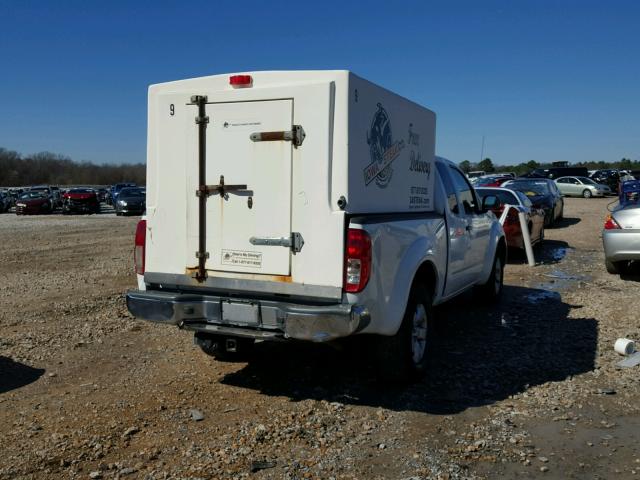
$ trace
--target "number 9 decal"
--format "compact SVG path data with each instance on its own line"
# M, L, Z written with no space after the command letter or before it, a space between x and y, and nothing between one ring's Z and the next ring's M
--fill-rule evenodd
M170 104L170 116L174 116L175 114L175 108L174 104Z

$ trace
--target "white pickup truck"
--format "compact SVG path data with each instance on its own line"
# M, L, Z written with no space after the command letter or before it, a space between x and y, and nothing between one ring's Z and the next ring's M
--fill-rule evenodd
M241 353L258 340L294 339L321 343L358 334L369 334L382 376L405 380L424 371L429 359L433 318L432 307L474 286L489 300L501 295L506 246L502 227L489 210L498 199L488 196L482 206L465 176L453 163L435 156L435 113L346 71L282 71L210 76L155 85L149 88L147 183L147 211L136 232L135 252L139 289L126 294L129 311L138 318L195 331L195 342L206 352L220 357Z

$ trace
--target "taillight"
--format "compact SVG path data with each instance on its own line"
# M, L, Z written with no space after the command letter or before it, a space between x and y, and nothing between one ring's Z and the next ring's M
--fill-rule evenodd
M608 230L615 229L619 229L621 228L613 218L611 215L607 215L604 225L604 229Z
M355 293L362 291L365 287L369 279L371 270L371 240L369 235L366 231L359 229L349 229L347 235L344 267L345 271L344 280L344 288L346 292Z
M145 258L146 236L146 220L140 220L137 225L135 237L134 259L135 271L138 274L142 275L145 271Z

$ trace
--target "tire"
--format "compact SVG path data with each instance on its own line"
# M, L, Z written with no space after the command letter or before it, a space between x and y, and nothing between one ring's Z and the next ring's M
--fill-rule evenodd
M432 360L436 332L434 319L432 295L429 289L423 283L415 283L411 289L405 312L400 327L395 335L376 337L376 347L375 356L377 375L379 380L390 383L406 383L416 380L425 374Z
M629 262L625 261L621 261L613 262L605 259L605 266L608 273L613 274L623 274L627 271Z
M234 338L197 332L194 336L194 341L201 349L204 353L218 360L225 361L242 361L248 359L253 351L254 339L246 338ZM230 349L229 341L235 342L235 350Z
M502 294L504 278L504 259L499 250L494 258L490 276L486 283L477 286L476 289L477 296L485 303L492 303L498 301Z
M583 198L587 199L592 197L592 192L588 189L584 189L582 193Z
M562 220L564 217L564 202L561 208L560 212L558 216L558 220Z

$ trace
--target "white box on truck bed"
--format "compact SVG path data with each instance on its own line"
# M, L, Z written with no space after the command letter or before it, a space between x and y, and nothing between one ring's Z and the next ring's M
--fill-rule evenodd
M324 287L329 289L305 289L320 295L339 296L342 283L342 238L346 214L428 211L433 210L433 163L435 147L435 113L346 71L306 72L252 72L250 87L237 88L230 84L231 75L220 75L156 85L149 88L147 210L149 241L147 248L147 271L191 275L198 264L198 199L194 193L198 185L198 129L194 121L199 108L191 102L192 95L206 96L206 185L242 185L243 189L225 189L222 195L209 195L206 218L206 277L239 278ZM256 134L291 131L294 125L301 127L305 135L298 146L286 141L256 141ZM295 233L305 244L297 253L273 239L289 239ZM298 291L294 287L283 288L287 291Z

